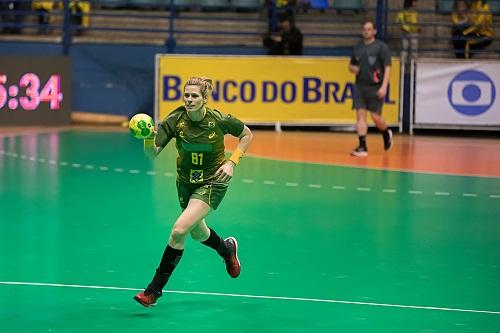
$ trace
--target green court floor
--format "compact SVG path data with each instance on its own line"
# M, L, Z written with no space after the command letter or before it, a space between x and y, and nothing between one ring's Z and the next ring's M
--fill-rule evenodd
M171 144L154 163L144 158L141 143L125 133L67 131L42 134L0 138L0 332L121 332L384 332L500 332L500 179L423 174L277 161L246 157L238 167L225 201L206 221L223 236L234 235L239 240L242 275L237 279L228 278L221 259L210 249L190 240L180 264L156 308L144 309L132 300L132 296L149 282L167 241L170 227L179 212L175 188L175 151Z

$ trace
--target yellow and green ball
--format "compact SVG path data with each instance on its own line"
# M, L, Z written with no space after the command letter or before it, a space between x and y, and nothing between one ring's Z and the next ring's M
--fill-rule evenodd
M149 115L142 113L133 116L130 120L129 125L129 129L133 137L140 139L144 139L152 137L154 130L154 121Z

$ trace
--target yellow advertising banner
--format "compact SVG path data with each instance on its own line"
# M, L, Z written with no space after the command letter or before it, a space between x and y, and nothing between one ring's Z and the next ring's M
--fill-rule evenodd
M352 90L355 76L348 71L349 58L303 57L232 56L204 56L156 55L156 118L161 120L182 103L183 87L188 78L194 76L203 76L211 78L214 82L214 90L208 106L233 115L245 122L253 123L316 124L355 124L355 114L352 110ZM399 107L400 65L398 59L393 59L392 64L389 92L384 105L383 114L388 124L396 126L399 122Z

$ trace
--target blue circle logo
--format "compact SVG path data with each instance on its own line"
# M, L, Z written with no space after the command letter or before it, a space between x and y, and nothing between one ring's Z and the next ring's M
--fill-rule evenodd
M491 78L482 72L474 70L469 70L458 73L450 83L448 89L448 99L450 104L454 110L463 115L470 116L476 116L488 111L495 102L496 95L496 91L494 83Z

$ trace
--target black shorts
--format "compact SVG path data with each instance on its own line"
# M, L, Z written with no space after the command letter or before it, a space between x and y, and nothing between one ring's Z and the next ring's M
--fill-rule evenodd
M369 111L380 115L382 112L382 108L385 100L378 98L377 93L380 87L360 87L354 84L353 89L353 109L357 110L358 109L364 109Z
M218 206L221 202L225 195L228 187L228 183L219 183L197 184L185 183L177 180L177 188L179 201L181 208L185 209L187 206L190 199L193 198L201 200L208 204L212 209L216 210Z

